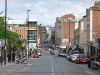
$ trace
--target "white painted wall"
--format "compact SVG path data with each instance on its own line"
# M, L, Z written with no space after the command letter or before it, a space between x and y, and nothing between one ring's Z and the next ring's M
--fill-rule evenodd
M0 40L0 47L3 47L5 44L5 40Z
M90 41L93 41L92 32L93 32L92 28L93 30L92 26L93 28L93 10L90 10Z
M46 28L48 36L48 39L47 37L48 41L51 40L51 30L49 26L47 27Z

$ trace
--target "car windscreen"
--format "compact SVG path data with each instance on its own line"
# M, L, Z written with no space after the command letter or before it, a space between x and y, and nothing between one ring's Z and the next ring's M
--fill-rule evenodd
M60 50L59 48L60 52L65 53L66 53L66 52L65 48L60 48Z
M59 50L64 50L64 48L59 48Z
M80 57L82 58L86 58L88 56L84 54L81 54Z

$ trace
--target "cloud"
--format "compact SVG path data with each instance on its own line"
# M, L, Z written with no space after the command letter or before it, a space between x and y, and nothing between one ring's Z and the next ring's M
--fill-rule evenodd
M8 16L13 18L16 19L26 19L27 17L26 12L29 8L31 10L30 13L30 18L37 19L40 23L48 25L50 25L54 26L56 17L59 17L66 14L73 13L78 15L81 16L85 15L86 9L92 6L96 0L8 0ZM4 10L4 0L0 0L0 11Z

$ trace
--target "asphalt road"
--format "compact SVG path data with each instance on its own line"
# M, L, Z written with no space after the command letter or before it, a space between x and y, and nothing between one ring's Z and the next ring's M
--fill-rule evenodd
M96 73L90 69L87 68L87 66L79 64L79 65L68 61L64 58L63 57L59 57L56 55L50 55L48 51L45 51L41 54L43 55L39 57L41 58L33 59L34 58L29 59L29 60L28 64L25 64L25 66L23 66L20 68L14 71L13 69L8 75L99 75L99 72Z

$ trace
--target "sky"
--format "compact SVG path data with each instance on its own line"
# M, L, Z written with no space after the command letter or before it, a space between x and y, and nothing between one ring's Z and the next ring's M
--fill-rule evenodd
M76 18L80 18L86 14L86 9L94 5L94 2L97 1L97 0L8 0L7 11L7 17L8 17L12 19L22 20L26 20L27 16L27 10L32 10L29 13L29 18L32 19L37 20L39 24L45 25L54 26L55 24L56 17L60 17L66 14L74 14L78 17ZM5 0L0 0L0 12L4 11L6 9L4 9L5 7L4 6ZM2 16L5 14L3 13L1 14L0 15L1 16ZM98 0L99 2L100 0Z

